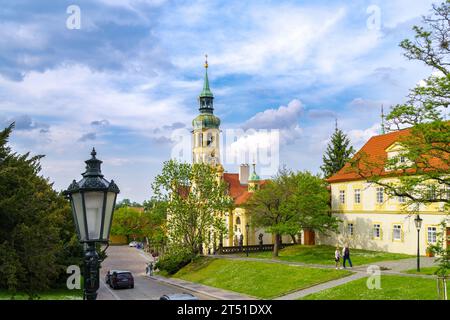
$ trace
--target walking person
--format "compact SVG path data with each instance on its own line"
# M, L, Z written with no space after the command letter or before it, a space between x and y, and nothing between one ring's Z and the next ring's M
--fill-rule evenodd
M153 267L153 262L150 262L148 268L149 266L149 276L153 276L153 269L154 265Z
M343 254L343 267L346 268L346 261L348 261L351 268L352 268L352 263L350 257L350 250L348 246L349 245L345 245L343 249L342 256Z
M340 266L340 259L341 255L340 253L339 246L337 246L335 252L335 262L336 268L337 270Z

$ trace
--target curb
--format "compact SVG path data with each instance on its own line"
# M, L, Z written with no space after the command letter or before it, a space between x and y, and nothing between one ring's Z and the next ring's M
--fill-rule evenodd
M209 296L218 300L229 300L225 298L205 291L196 289L190 288L178 283L170 281L167 280L167 278L160 276L149 276L147 275L148 278L174 286L190 291L199 293L205 295ZM258 299L252 297L246 296L242 296L242 298L246 297L249 299L240 299L243 300L250 300L252 299L256 300ZM240 295L242 294L230 291L225 291L231 294ZM224 291L226 290L215 288L214 289L216 290L220 290Z

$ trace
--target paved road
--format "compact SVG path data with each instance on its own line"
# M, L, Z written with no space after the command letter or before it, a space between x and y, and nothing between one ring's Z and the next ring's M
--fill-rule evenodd
M108 258L102 263L102 267L100 271L100 286L97 299L102 300L158 300L162 295L167 294L188 292L193 294L201 300L212 300L212 297L196 293L150 279L145 276L145 269L148 258L137 249L126 246L112 246L107 249ZM106 272L111 269L128 270L132 272L135 280L135 285L134 289L124 289L112 290L104 283L104 279Z

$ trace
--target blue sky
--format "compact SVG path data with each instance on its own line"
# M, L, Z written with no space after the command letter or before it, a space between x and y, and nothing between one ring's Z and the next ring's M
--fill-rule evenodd
M318 172L322 161L322 156L337 117L340 126L350 137L355 147L359 147L371 136L379 133L381 103L387 108L403 101L409 89L433 71L416 62L407 61L398 45L401 40L413 35L411 26L420 22L420 17L428 13L433 1L422 0L344 1L180 1L158 0L10 1L0 0L0 126L16 120L17 127L10 142L15 151L47 155L42 161L44 175L55 182L55 189L65 189L72 179L79 178L91 148L95 146L99 156L104 162L103 170L107 178L114 178L122 189L121 197L141 201L151 196L150 183L161 168L162 162L170 157L175 142L171 138L174 130L189 130L193 119L197 114L197 97L202 87L204 54L208 52L210 84L215 97L215 113L222 119L222 129L233 128L279 129L281 134L280 163L294 169ZM66 27L67 7L74 4L81 9L81 30L71 30ZM374 12L371 8L379 9L379 28L368 27ZM227 171L236 172L236 166L226 165Z

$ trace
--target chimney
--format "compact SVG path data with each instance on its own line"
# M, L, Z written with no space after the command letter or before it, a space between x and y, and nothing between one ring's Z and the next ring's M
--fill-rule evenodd
M241 185L246 185L248 184L249 174L249 165L247 164L241 164L239 170L239 180Z

